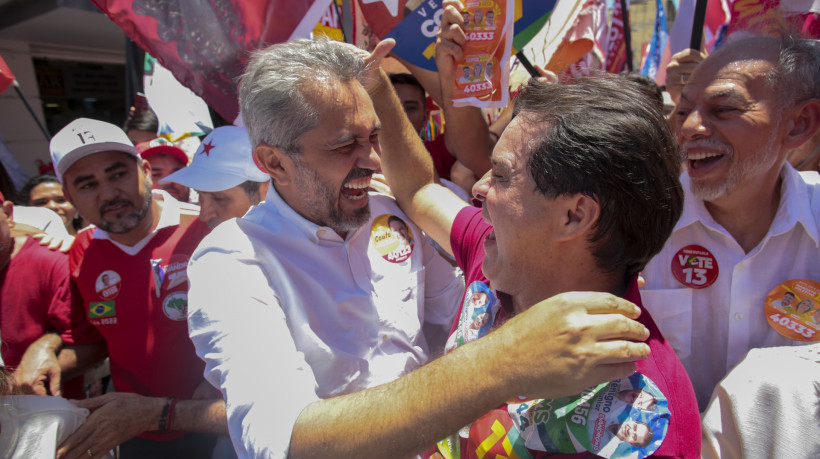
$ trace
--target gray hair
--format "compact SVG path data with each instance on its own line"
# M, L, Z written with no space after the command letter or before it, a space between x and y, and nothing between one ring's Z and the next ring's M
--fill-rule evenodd
M810 99L820 98L820 47L817 40L803 39L791 36L787 36L780 39L779 54L776 66L766 76L766 81L771 87L780 92L783 105L787 106Z
M273 45L253 53L240 82L239 93L240 110L253 147L263 143L280 148L290 155L298 154L300 150L298 141L302 134L318 125L319 107L313 106L309 96L310 88L329 85L334 82L346 83L363 78L366 69L364 59L348 45L326 39L309 40L302 39Z

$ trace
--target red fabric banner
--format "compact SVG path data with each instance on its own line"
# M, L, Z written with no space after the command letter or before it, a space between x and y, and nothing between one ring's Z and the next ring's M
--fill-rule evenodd
M2 57L0 55L0 93L2 93L8 86L12 84L15 78L10 69Z
M619 73L625 69L627 56L626 49L624 27L624 16L620 0L615 0L613 8L613 12L608 37L608 41L606 57L606 70L610 73Z
M330 0L91 0L139 46L153 56L183 84L201 97L226 120L233 121L238 114L237 79L241 74L251 51L267 45L287 41L308 24L307 34L313 29L327 6Z

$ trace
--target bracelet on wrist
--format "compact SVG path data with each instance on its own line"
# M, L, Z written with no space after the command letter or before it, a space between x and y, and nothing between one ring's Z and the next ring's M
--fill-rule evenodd
M172 430L171 427L174 413L174 409L177 401L176 397L172 395L166 398L166 401L161 413L159 424L159 432L167 432Z

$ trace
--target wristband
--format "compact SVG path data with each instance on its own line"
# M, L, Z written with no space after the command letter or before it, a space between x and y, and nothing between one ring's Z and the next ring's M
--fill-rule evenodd
M159 423L159 432L167 432L171 430L171 424L173 416L175 406L177 401L176 397L172 395L173 396L168 397L164 406L161 413L161 417Z

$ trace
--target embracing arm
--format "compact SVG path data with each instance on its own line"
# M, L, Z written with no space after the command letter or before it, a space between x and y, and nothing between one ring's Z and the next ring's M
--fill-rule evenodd
M645 358L649 352L648 345L625 340L642 340L648 338L648 329L624 316L637 317L639 309L630 303L608 294L592 293L570 293L556 296L537 304L485 337L467 344L431 363L390 383L355 393L315 402L307 406L298 417L291 436L289 457L354 457L365 452L372 457L406 457L423 451L505 401L518 395L536 398L554 398L578 393L584 388L598 383L628 376L635 368L633 361ZM544 340L544 330L550 330L550 340Z

